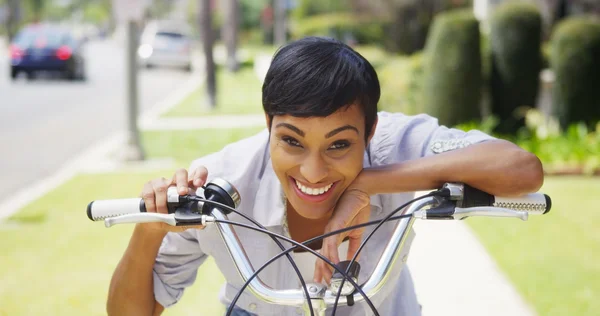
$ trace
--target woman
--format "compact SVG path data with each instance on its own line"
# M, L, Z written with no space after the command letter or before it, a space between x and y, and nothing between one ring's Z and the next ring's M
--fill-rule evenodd
M445 182L462 182L496 195L513 196L537 191L543 183L543 168L538 158L507 141L495 139L478 131L464 132L438 125L437 120L426 115L411 116L377 112L380 88L376 73L368 61L349 47L337 41L319 38L305 38L281 48L274 57L263 84L263 103L267 129L259 134L227 146L221 151L194 161L189 170L179 169L171 179L155 179L145 184L142 193L148 212L166 213L166 188L177 185L180 194L194 192L213 177L221 177L235 185L243 198L239 211L251 216L272 231L286 235L299 242L331 231L383 217L414 196L414 191L435 189ZM236 271L214 227L195 227L185 230L160 223L145 223L136 226L127 249L112 278L107 307L111 315L157 315L180 299L184 289L195 281L197 268L209 256L213 256L227 281L219 297L227 306L243 283ZM389 282L372 300L381 315L421 315L408 268L398 263ZM358 247L365 231L356 231L327 238L320 244L310 245L334 262L340 262L340 256L352 257ZM268 236L243 229L236 229L254 267L258 267L280 251ZM298 279L287 260L282 257L259 276L267 285L279 289L299 288ZM235 306L237 315L296 315L296 309L262 303L250 294L243 294ZM360 255L361 279L368 276L394 226L385 224ZM303 260L299 266L308 282L329 282L333 271L319 259ZM338 315L367 315L369 311L356 306L340 308Z

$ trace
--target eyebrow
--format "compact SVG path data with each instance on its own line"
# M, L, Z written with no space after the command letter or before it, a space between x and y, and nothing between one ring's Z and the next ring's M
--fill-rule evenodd
M343 126L335 129L329 132L325 135L325 138L329 138L343 131L348 130L353 130L358 134L360 133L359 132L357 128L351 125L345 125ZM297 134L303 137L305 136L305 133L301 130L295 126L288 123L280 123L276 125L276 128L283 127L287 128L291 130Z

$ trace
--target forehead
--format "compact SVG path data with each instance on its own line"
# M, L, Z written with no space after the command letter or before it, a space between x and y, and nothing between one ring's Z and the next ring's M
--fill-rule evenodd
M283 122L290 124L297 125L299 128L301 125L310 126L313 128L321 127L324 128L329 129L337 127L337 125L352 125L360 130L364 129L365 116L359 106L354 104L350 106L342 108L327 116L319 116L303 117L288 115L277 115L273 117L273 121L274 125Z

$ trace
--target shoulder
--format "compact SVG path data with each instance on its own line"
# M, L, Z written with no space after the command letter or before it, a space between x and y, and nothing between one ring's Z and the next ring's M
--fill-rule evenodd
M370 144L371 155L375 165L383 165L401 161L410 160L459 148L488 140L495 138L477 130L464 131L454 128L449 128L438 123L438 119L426 114L408 115L397 113L379 112L376 130Z
M424 144L428 142L431 135L439 125L437 119L426 114L410 115L399 113L379 112L377 126L373 137L370 143L371 152L379 163L383 163L389 158L404 160L413 159L422 156Z

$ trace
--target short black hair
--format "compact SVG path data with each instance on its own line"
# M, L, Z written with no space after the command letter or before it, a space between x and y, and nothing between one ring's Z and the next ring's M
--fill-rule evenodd
M300 117L325 117L342 108L346 108L355 103L360 106L365 116L365 139L370 134L377 117L377 107L380 97L380 85L376 72L373 67L364 57L347 45L335 39L319 37L306 37L283 46L275 53L265 78L262 89L262 100L264 112L272 119L276 115L290 115Z

